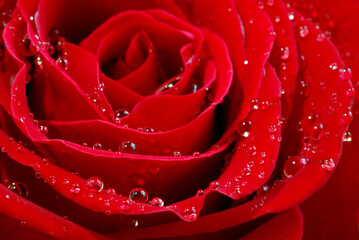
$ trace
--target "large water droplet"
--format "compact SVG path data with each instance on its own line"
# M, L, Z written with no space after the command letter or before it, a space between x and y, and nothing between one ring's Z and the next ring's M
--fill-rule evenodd
M153 206L160 207L164 206L164 202L161 198L158 197L154 198L148 203Z
M92 177L88 179L86 183L87 188L92 192L101 192L104 186L104 184L102 180L100 178L96 177Z
M322 162L321 166L324 170L329 171L333 171L335 168L335 163L333 159L329 158L329 159L322 160Z
M144 189L140 188L136 188L132 190L131 191L129 194L129 199L136 202L142 203L146 203L148 200L148 195L146 191Z
M28 194L28 190L25 184L24 184L20 182L15 182L11 183L8 187L10 190L21 196L25 198L27 198Z
M300 169L306 165L308 160L305 158L297 156L292 156L294 157L289 157L285 162L283 168L284 175L288 178L289 178L295 175Z

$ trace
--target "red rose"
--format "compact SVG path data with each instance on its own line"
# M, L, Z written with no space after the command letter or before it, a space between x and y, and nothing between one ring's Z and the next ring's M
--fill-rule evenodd
M3 28L0 81L0 145L1 149L0 232L5 239L156 239L160 238L225 239L302 239L302 213L298 206L328 181L340 158L343 141L349 141L351 137L346 128L352 119L351 105L354 92L351 82L351 69L345 66L328 33L321 31L316 23L319 13L313 16L313 5L295 2L288 6L279 0L255 1L174 0L122 1L19 0L1 2ZM304 214L311 216L310 206L317 206L309 201L303 204ZM310 21L295 9L307 14L308 9L314 21ZM310 239L311 235L304 228L304 236ZM323 28L333 30L329 21ZM343 42L336 34L334 41Z

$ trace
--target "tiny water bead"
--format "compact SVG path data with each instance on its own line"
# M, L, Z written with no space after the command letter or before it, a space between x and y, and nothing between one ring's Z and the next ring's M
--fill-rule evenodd
M78 194L80 193L81 189L79 184L72 184L70 189L70 193L71 191L72 193L77 195Z
M280 49L281 55L281 59L284 60L288 60L290 56L290 51L288 47L283 47Z
M301 26L300 25L299 33L300 37L304 39L305 38L308 36L309 32L308 27L305 25Z
M135 143L128 141L124 141L126 142L122 142L120 146L119 150L126 153L133 153L137 151L137 145L136 147Z
M308 160L308 159L298 156L292 156L294 157L289 157L285 162L283 168L283 172L286 177L289 178L293 176L303 167L307 164Z
M257 154L257 150L255 146L251 146L247 149L247 153L249 157L253 157Z
M327 171L330 172L334 170L336 165L335 164L334 160L331 158L327 159L322 160L321 165L322 168Z
M20 182L15 182L11 183L8 187L12 192L14 192L19 195L25 198L29 197L28 196L28 192L29 193L27 188L26 185Z
M238 127L238 131L240 135L244 137L248 137L250 134L250 128L252 124L253 123L249 120L244 120L240 122Z
M88 179L86 183L87 188L92 192L100 192L102 191L104 187L104 183L103 182L100 178L96 177L92 177Z
M352 114L352 112L348 110L347 112L343 113L340 119L340 123L343 125L349 124L351 121L353 117Z
M197 219L198 214L197 213L197 209L194 207L187 207L189 208L184 208L182 212L184 218L189 221L193 221Z
M148 203L152 206L160 207L164 206L164 202L161 198L157 197L155 198L154 198Z
M219 186L219 182L217 181L211 181L209 185L209 187L213 189L217 189Z
M110 188L106 190L106 193L109 195L116 195L117 193L115 189L114 188Z
M100 143L97 143L93 144L93 149L102 150L102 144Z
M115 120L119 120L124 117L130 114L129 113L127 110L123 109L118 109L120 110L116 110L114 114L114 116Z
M173 151L171 155L173 157L181 157L182 155L180 151Z
M343 137L343 141L346 142L351 142L352 140L352 136L350 132L345 132Z
M48 132L48 127L44 125L40 125L39 128L39 130L41 133L46 135Z
M344 81L346 80L350 80L352 77L352 72L350 68L340 68L338 72L339 74L340 79Z
M136 188L132 190L131 191L129 194L129 199L136 202L142 203L146 203L148 200L148 195L146 191L144 189L140 188Z

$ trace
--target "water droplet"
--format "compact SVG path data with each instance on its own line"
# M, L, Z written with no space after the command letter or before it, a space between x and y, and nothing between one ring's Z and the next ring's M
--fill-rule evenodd
M181 157L182 155L180 151L175 151L173 152L172 152L171 156L176 157Z
M293 21L295 17L293 12L289 12L288 15L288 19L292 21Z
M308 160L305 158L297 156L292 156L294 157L289 157L285 162L283 168L284 175L288 178L289 178L295 175L301 168L307 164Z
M40 125L39 128L39 130L41 133L46 135L48 133L48 129L47 126L43 125Z
M349 97L351 97L355 96L355 89L354 88L350 88L346 91L346 95Z
M239 134L244 137L248 137L250 134L250 129L252 122L249 120L244 120L239 123L238 130Z
M116 190L114 188L110 188L106 190L106 193L109 195L116 195Z
M274 18L274 22L277 23L281 22L280 21L280 16L275 16Z
M321 166L324 170L329 171L333 171L335 168L335 163L333 159L329 158L329 159L322 160L322 162Z
M80 185L78 184L73 184L70 189L70 193L71 192L74 194L79 194L81 190Z
M154 198L148 203L152 206L160 207L164 206L164 202L161 198L157 197L155 198Z
M348 111L342 114L340 119L340 123L343 125L349 124L351 121L353 117L352 114L352 112L348 110Z
M248 148L247 151L249 157L253 157L257 154L257 150L255 146L252 146Z
M130 114L129 113L128 111L123 109L118 109L120 110L116 110L114 114L115 120L118 121L122 118Z
M104 184L102 180L100 178L96 177L92 177L88 179L86 183L87 188L92 192L101 192L103 190Z
M343 141L346 142L351 142L352 141L352 137L350 132L348 131L349 132L345 132L343 137Z
M217 181L211 181L209 185L209 187L213 189L217 189L219 186L219 182Z
M197 189L196 195L199 196L203 195L204 193L205 192L201 189L199 189L198 191Z
M8 187L12 192L14 192L19 195L25 198L27 198L28 194L28 190L25 184L24 184L20 182L15 182L11 183Z
M324 33L323 34L322 32L318 34L316 38L317 41L319 42L323 42L324 41L326 37Z
M198 157L200 154L201 153L197 151L193 153L194 158L195 157Z
M264 179L265 177L265 172L262 172L258 174L258 176L260 179Z
M299 33L300 37L304 39L305 38L308 36L309 32L308 27L305 25L301 26L300 25Z
M323 138L325 134L324 127L322 123L315 123L317 124L313 124L310 134L310 136L314 139L312 140L319 141Z
M340 68L338 72L339 74L340 79L343 80L350 80L352 77L352 72L350 68Z
M142 203L146 203L148 200L148 195L146 191L144 189L140 188L136 188L132 190L131 191L129 194L129 199L136 202Z
M119 150L126 153L133 153L137 151L137 147L134 143L129 141L126 141L122 143Z
M280 49L281 55L281 59L284 60L288 60L290 56L290 51L288 47L283 47Z
M49 180L50 184L55 185L57 184L57 181L55 176L50 176Z
M185 208L182 212L184 218L189 221L193 221L197 219L197 211L195 207L187 207L189 208Z
M102 150L102 144L100 143L97 143L93 144L93 149Z
M253 111L254 110L258 110L259 108L259 104L257 99L253 99L251 103Z
M66 58L62 57L58 57L55 62L56 65L61 69L66 71L68 68L68 60Z

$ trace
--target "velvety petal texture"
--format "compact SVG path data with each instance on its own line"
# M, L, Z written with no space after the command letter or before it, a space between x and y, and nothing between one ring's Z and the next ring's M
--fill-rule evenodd
M291 4L278 0L257 1L215 0L151 0L147 1L83 0L0 0L1 19L0 66L0 235L6 239L296 239L326 236L308 228L316 221L313 212L319 198L303 203L329 180L341 157L343 143L352 139L347 130L353 116L352 103L355 93L351 80L351 64L337 49L356 50L336 43L343 41L337 35L333 45L327 32L323 32L314 21L305 17L307 8L295 1ZM307 221L304 216L310 216L313 220ZM355 140L349 154L355 149Z

